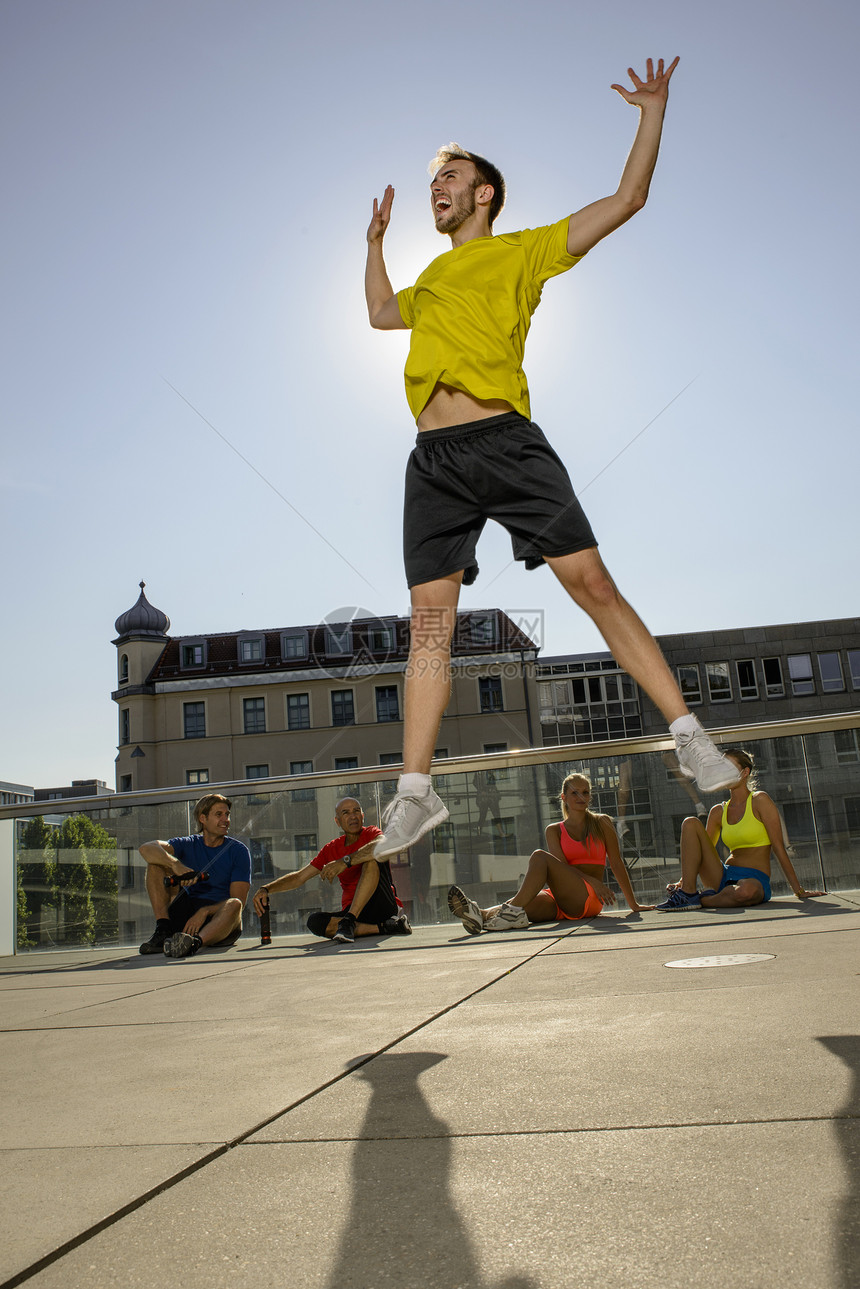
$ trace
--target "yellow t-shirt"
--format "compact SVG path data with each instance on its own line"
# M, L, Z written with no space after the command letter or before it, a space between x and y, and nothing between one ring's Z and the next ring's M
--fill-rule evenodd
M427 403L437 382L442 382L480 399L504 399L523 415L530 419L529 393L521 362L532 316L540 301L543 285L550 278L571 268L582 257L569 255L567 247L568 217L554 225L472 240L437 257L424 271L413 286L397 293L401 317L412 333L405 371L406 396L416 420Z

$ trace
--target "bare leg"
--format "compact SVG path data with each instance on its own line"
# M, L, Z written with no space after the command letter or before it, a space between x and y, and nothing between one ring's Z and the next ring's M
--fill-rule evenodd
M557 917L556 903L572 918L581 917L590 891L575 868L557 859L545 850L536 850L530 857L527 871L519 889L508 903L524 909L530 922L556 921ZM491 917L499 908L481 910L485 917ZM541 893L547 885L552 890L554 899Z
M456 620L456 611L463 574L462 570L446 578L422 584L412 589L411 647L406 673L404 708L404 773L428 774L441 720L450 697L450 642Z
M704 908L732 907L744 907L753 906L764 901L764 891L761 883L754 879L744 878L736 883L728 885L715 895L702 897L701 903Z
M219 907L217 912L205 923L198 933L203 944L216 944L223 939L241 923L243 904L238 898L230 897Z
M546 561L571 598L591 617L619 664L646 692L669 723L689 713L678 686L655 640L631 606L620 595L596 548L589 549L560 557L546 556Z
M682 873L680 887L687 895L695 894L697 889L697 878L701 877L704 887L716 890L719 887L723 873L723 866L718 854L700 819L696 817L688 817L683 822L681 832L681 867Z

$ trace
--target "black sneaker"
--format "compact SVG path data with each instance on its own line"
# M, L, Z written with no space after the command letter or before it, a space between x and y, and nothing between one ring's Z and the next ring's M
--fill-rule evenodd
M140 945L139 951L140 955L161 954L163 951L163 947L166 940L171 933L169 924L162 926L157 925L155 930L149 940Z
M392 916L384 920L380 925L380 930L382 934L389 935L411 935L413 930L404 910L396 916Z
M164 940L163 951L165 956L173 958L183 958L195 955L203 944L202 939L197 935L193 935L183 932L178 932Z
M337 931L333 937L333 941L344 943L353 943L355 938L354 930L356 921L355 917L351 913L346 913L339 920Z

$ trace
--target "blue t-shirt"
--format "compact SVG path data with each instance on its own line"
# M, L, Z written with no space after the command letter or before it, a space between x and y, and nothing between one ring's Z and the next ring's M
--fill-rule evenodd
M226 837L219 847L210 847L205 844L201 833L196 835L173 838L168 841L177 859L195 871L209 873L209 881L205 883L196 883L187 889L192 898L211 903L215 903L228 899L232 882L245 882L251 884L251 857L247 846L233 838Z

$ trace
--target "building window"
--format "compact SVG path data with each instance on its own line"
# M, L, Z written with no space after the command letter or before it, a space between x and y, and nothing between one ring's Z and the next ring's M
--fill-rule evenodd
M121 885L123 889L133 889L135 885L134 849L130 847L123 848L124 854L124 861L120 870L118 865L118 872L121 871Z
M702 701L702 695L698 665L694 664L686 664L678 666L677 671L679 684L683 698L688 706L700 705Z
M194 785L205 784L209 782L209 772L208 768L202 768L200 769L191 769L186 771L186 785Z
M120 792L132 792L132 776L128 774L126 775L122 775L120 779Z
M265 637L247 637L238 639L238 658L240 663L246 664L264 661L265 657Z
M274 877L274 871L271 852L273 841L272 837L261 837L257 838L250 838L248 844L252 862L252 877L257 878L268 879Z
M860 650L848 650L847 654L853 690L860 690Z
M183 669L202 667L205 663L205 645L201 642L186 644L181 645L180 652L180 662Z
M847 827L851 841L856 843L860 838L860 797L852 796L844 799Z
M448 759L449 755L449 751L448 748L435 748L433 755L434 760Z
M287 724L289 730L307 729L311 727L309 697L309 693L299 693L287 695Z
M740 699L746 700L758 698L758 686L756 676L754 660L739 660L736 664Z
M345 657L350 656L352 652L352 632L350 624L332 624L326 627L324 635L326 657L330 658Z
M129 663L127 653L120 656L119 665L119 680L120 684L124 684L128 682L129 672Z
M811 656L807 654L788 655L789 675L791 679L793 694L797 696L815 693Z
M860 742L857 729L847 729L849 730L834 731L834 740L837 764L843 765L860 762Z
M371 628L369 640L371 652L391 652L395 647L395 631L393 627Z
M332 725L337 726L345 726L354 724L354 705L353 690L348 690L331 691Z
M304 775L313 773L313 764L312 760L290 761L290 775ZM312 788L293 789L291 796L293 801L313 801L315 798L315 790Z
M266 763L251 765L246 766L246 779L265 779L269 777L269 765Z
M334 769L337 771L349 770L358 768L358 758L355 756L348 756L346 757L336 757L334 760Z
M402 761L402 753L396 752L390 753L382 753L379 757L379 762L380 766L399 765Z
M128 744L130 741L130 709L121 709L120 714L120 744Z
M396 686L376 687L376 713L378 722L398 721L400 719L399 712L398 691Z
M731 701L732 695L728 661L727 662L706 663L705 667L710 701L715 703Z
M308 650L307 633L301 633L287 634L283 635L281 640L282 656L285 660L306 658Z
M502 681L500 677L496 676L479 678L480 708L481 713L501 712L503 708Z
M818 662L822 688L822 692L844 692L845 686L840 654L836 652L818 653Z
M265 702L264 697L243 698L243 713L244 733L249 734L265 733L266 729Z
M495 616L487 616L485 617L472 617L470 624L471 641L473 645L493 647L497 642L497 622Z
M494 754L507 752L508 747L506 742L501 742L499 743L487 743L483 745L483 750L485 754Z
M303 867L316 857L319 848L316 833L294 835L294 851L299 867Z
M781 697L784 693L781 662L778 657L763 658L762 662L765 685L765 691L767 698Z
M202 738L206 736L205 704L201 702L185 702L183 706L184 735L185 739Z

